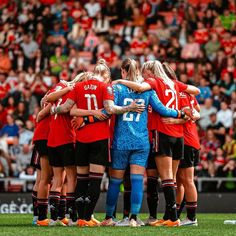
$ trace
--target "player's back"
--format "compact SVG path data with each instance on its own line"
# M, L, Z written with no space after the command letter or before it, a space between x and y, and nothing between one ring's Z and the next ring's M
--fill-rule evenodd
M170 88L167 84L165 84L163 80L159 78L156 79L157 89L157 94L161 102L168 108L170 108L178 110L180 109L179 87L175 82L174 86L174 90ZM157 129L158 131L173 137L183 137L183 125L175 124L167 124L163 123L160 115L158 113L157 118Z
M116 119L114 133L113 143L112 147L115 149L124 150L134 150L138 149L149 148L148 132L147 127L147 110L151 94L150 90L142 93L137 93L130 89L124 85L118 84L113 87L115 96L115 104L119 106L126 106L130 104L134 101L147 105L145 111L140 114L133 112L129 112L116 116Z
M111 86L94 78L77 84L74 89L70 92L69 98L76 102L77 107L81 109L91 110L95 110L102 109L104 100L113 100L113 94ZM85 127L76 131L76 137L78 141L86 143L92 142L100 140L109 138L110 136L109 129L108 120L104 120L106 121L102 121L95 123L86 125Z
M51 147L63 145L69 143L73 143L75 138L75 135L71 125L71 117L68 111L67 113L61 114L55 114L51 116L50 129L48 137L48 146L52 146ZM65 103L68 97L68 92L61 97L55 103L56 106L59 106ZM53 92L61 90L67 87L66 83L60 82L56 85L56 87L50 92Z

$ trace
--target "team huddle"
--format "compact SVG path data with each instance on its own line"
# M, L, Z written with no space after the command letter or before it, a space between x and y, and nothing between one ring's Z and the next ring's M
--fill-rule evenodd
M52 226L56 225L71 226L127 226L136 227L144 225L157 226L172 226L196 225L197 192L193 181L194 173L194 168L197 164L200 146L195 121L200 118L200 109L195 97L199 92L198 88L179 82L173 70L167 62L147 61L140 68L134 59L125 59L121 65L121 79L111 82L110 70L102 58L96 65L93 72L84 72L77 75L73 81L61 81L45 95L41 102L42 108L37 117L37 123L33 139L34 147L31 164L37 168L37 178L32 195L34 212L33 224L41 226ZM109 184L106 200L106 213L103 221L99 222L94 216L94 210L99 199L101 183L104 173L108 169L109 175ZM149 211L149 217L144 224L138 217L143 197L143 183L145 172L147 177L147 200ZM124 186L124 204L123 219L116 221L116 206L122 182ZM165 212L162 219L157 219L157 209L159 200L158 187L159 177L165 200ZM188 217L182 221L178 220L185 204ZM48 205L50 210L50 219L47 218Z

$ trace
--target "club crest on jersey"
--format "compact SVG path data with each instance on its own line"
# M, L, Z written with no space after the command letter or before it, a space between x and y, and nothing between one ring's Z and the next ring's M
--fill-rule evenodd
M181 92L180 93L180 97L182 98L186 98L187 97L185 93Z
M111 96L113 94L113 90L111 86L109 86L107 87L107 91Z

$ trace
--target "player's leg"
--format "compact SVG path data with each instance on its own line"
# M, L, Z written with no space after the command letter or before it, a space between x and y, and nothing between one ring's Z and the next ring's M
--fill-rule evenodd
M130 205L131 189L130 172L130 168L128 167L125 172L124 177L124 182L123 180L124 186L124 195L123 200L124 204L122 205L124 205L123 214L123 218L129 218L130 210Z
M157 170L155 169L149 169L148 167L146 171L147 175L147 201L149 212L149 217L146 223L148 225L152 222L156 221L157 217L157 208L159 203L158 182L158 177ZM154 160L155 162L155 159Z
M67 185L67 179L65 176L65 180L62 187L60 198L59 204L59 208L58 219L63 222L63 223L67 225L68 223L68 219L66 217L66 201Z
M147 224L145 225L150 225L150 223L155 222L157 217L157 209L159 201L159 199L158 188L159 188L157 166L156 167L155 156L156 156L158 149L158 134L156 130L151 131L152 137L152 142L150 145L150 149L147 166L146 170L147 176L147 202L149 210L149 217L145 223Z
M179 221L177 216L176 201L176 196L175 183L173 172L173 163L172 159L173 153L173 144L175 143L176 139L170 136L160 133L159 134L159 141L158 146L159 146L157 155L156 159L156 163L158 170L162 183L162 188L163 190L166 203L166 208L165 213L162 220L157 221L152 224L154 226L160 226L164 224L164 225L171 226L178 226L180 222Z
M142 203L143 195L143 181L144 175L146 168L147 161L150 149L149 148L147 149L133 150L130 156L130 170L131 190L131 206L130 215L131 213L130 220L130 226L134 227L139 226L140 226L137 220L137 217L140 211Z
M52 167L53 174L53 178L52 185L50 189L49 196L50 216L50 220L49 225L63 224L59 221L57 221L58 218L60 197L63 184L65 179L65 175L63 159L61 153L60 149L61 150L60 146L56 147L49 147L49 162Z
M50 219L53 221L57 221L59 212L59 205L61 192L64 181L65 176L64 167L54 167L54 166L52 167L53 171L53 179L51 188L49 193L49 197L50 215Z
M130 172L130 168L129 165L125 171L123 182L124 187L123 200L123 219L118 221L115 225L116 226L129 226L129 219L131 203L131 189Z
M75 202L75 196L76 176L75 157L75 152L74 145L75 144L72 143L68 144L61 146L61 151L60 149L62 160L63 158L63 165L65 168L67 183L66 196L66 200L69 216L70 220L73 222L77 222L77 214Z
M38 216L38 209L37 196L39 184L40 181L41 171L40 169L36 169L37 173L36 181L35 182L32 193L32 197L33 211L33 219L32 224L35 225L37 224Z
M37 172L36 173L37 175L35 183L33 188L32 195L33 214L33 218L32 225L36 225L37 224L38 216L38 205L37 198L40 179L41 173L40 162L40 158L39 154L37 150L37 145L34 145L33 151L32 153L30 165L35 168Z
M75 189L76 206L79 220L83 220L84 218L84 209L86 194L88 189L89 181L89 144L86 143L76 142L75 149L75 163L77 167L77 183Z
M41 169L40 181L39 184L37 197L38 199L37 205L38 203L38 212L39 214L37 224L40 225L44 225L48 223L47 216L48 205L48 201L49 187L51 183L52 177L52 168L49 164L48 149L47 144L47 140L40 140L35 142L35 145L39 154L40 158L39 159L39 165Z
M183 163L181 163L180 167L182 171L181 179L182 179L183 184L185 192L186 204L187 218L180 224L183 225L197 225L196 213L197 205L197 192L196 187L194 181L194 166L197 164L199 155L199 151L189 146L185 145L184 156L185 157Z
M180 216L184 207L185 204L183 204L184 200L184 188L181 176L182 174L182 169L178 169L177 175L176 178L177 183L176 196L176 200L177 210L178 218L180 218Z
M100 140L89 144L89 183L85 198L84 209L84 216L85 224L89 226L94 226L100 224L100 222L94 218L92 216L101 192L101 187L100 189L102 179L105 171L105 168L108 164L109 158L108 139L104 139L106 140Z
M114 210L116 206L120 190L120 184L122 183L124 174L126 169L128 165L128 160L130 152L131 151L122 150L118 150L112 149L111 151L112 161L110 171L110 176L109 185L107 193L106 204L106 215L105 219L101 224L101 225L106 226L110 226L115 225L115 223L112 219Z
M47 217L48 202L49 188L51 183L52 177L52 168L49 164L49 161L48 156L43 156L40 158L41 172L41 176L38 191L38 199L39 217L38 221L43 221L48 218Z

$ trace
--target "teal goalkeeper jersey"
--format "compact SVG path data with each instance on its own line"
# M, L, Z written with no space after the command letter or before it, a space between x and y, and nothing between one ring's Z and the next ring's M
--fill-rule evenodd
M161 103L155 91L151 90L141 93L135 92L124 85L118 84L113 86L115 99L115 104L119 106L126 106L135 101L139 103L145 104L145 110L140 114L133 112L129 112L116 116L112 148L120 150L128 150L147 149L150 147L149 140L147 125L148 115L148 105L151 105L154 111L158 112L161 116L172 117L176 118L178 116L178 112L176 110L167 108Z

